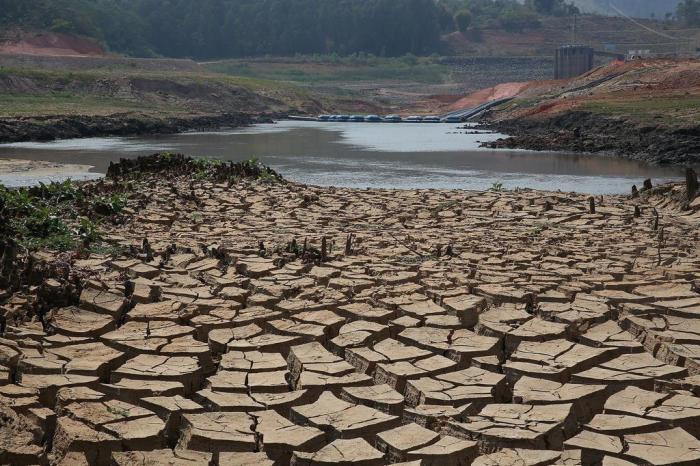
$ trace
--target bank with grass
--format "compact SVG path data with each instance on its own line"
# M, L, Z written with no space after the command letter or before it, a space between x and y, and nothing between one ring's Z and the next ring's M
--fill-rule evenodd
M245 179L253 179L267 183L277 183L284 182L283 178L271 169L262 165L255 159L235 163L211 159L193 159L180 154L162 153L133 160L125 160L110 167L107 174L108 183L67 181L59 183L40 184L32 187L13 189L0 185L0 288L6 288L21 278L16 274L25 267L32 267L31 255L38 251L51 251L56 254L68 253L81 255L100 254L126 254L123 246L109 240L104 231L128 223L128 219L138 211L139 205L145 201L145 183L150 183L154 175L187 177L195 182L212 181L233 185ZM182 193L186 198L189 193Z
M323 105L311 98L308 92L287 83L279 83L246 77L228 76L209 72L192 63L169 62L170 70L159 70L138 60L92 60L84 69L72 70L74 59L58 59L28 62L0 56L0 98L4 104L0 108L0 143L34 140L42 141L65 138L173 133L189 130L203 130L242 126L290 113L322 112Z

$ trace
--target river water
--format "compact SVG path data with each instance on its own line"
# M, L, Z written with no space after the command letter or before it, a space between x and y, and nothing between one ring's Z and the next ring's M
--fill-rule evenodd
M328 123L284 121L278 123L224 131L121 138L117 137L64 140L46 143L21 143L0 145L0 159L30 160L69 165L50 174L28 170L21 172L0 168L0 183L14 186L52 180L96 178L104 173L110 162L161 151L180 152L193 156L240 160L255 157L291 180L309 184L362 188L447 188L485 190L498 183L508 190L516 187L581 192L595 194L628 193L633 183L639 185L644 179L651 178L657 183L681 179L681 169L651 166L636 162L588 155L512 150L492 150L479 148L479 143L497 139L503 135L464 129L458 124L412 124Z

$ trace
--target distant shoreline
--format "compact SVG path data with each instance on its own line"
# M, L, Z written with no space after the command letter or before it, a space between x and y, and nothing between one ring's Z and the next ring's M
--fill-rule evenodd
M522 149L540 151L562 151L605 155L639 161L655 165L700 167L700 127L680 128L658 126L654 127L641 127L628 122L580 111L575 111L549 118L520 118L501 121L495 123L483 122L482 127L508 135L508 137L491 142L484 143L483 147L502 149Z
M60 116L40 117L0 118L0 143L31 142L29 141L43 142L64 139L115 136L132 136L148 134L172 134L192 130L206 130L241 127L256 123L271 122L270 116L255 116L244 113L226 113L228 114L198 115L183 117L160 117L126 114L103 116Z

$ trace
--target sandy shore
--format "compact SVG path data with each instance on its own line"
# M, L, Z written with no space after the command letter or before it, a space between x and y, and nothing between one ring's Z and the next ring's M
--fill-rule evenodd
M46 161L23 160L15 159L0 159L0 184L10 187L28 186L40 182L63 181L67 179L78 180L88 180L100 178L102 174L90 172L93 167L88 165L83 165L63 164Z

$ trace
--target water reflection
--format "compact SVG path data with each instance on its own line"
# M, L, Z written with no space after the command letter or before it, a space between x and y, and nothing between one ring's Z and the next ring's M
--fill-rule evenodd
M290 179L310 184L352 187L489 189L494 183L502 183L505 188L526 187L541 189L601 193L628 193L631 185L649 177L658 182L681 178L680 169L649 166L641 163L611 158L575 154L485 150L478 147L480 142L497 139L500 135L461 129L459 125L359 124L300 122L281 122L275 125L261 125L237 130L128 138L98 138L60 141L49 143L27 143L0 145L0 157L91 165L94 171L103 173L111 161L161 151L175 151L197 156L208 156L233 160L240 160L255 156Z

